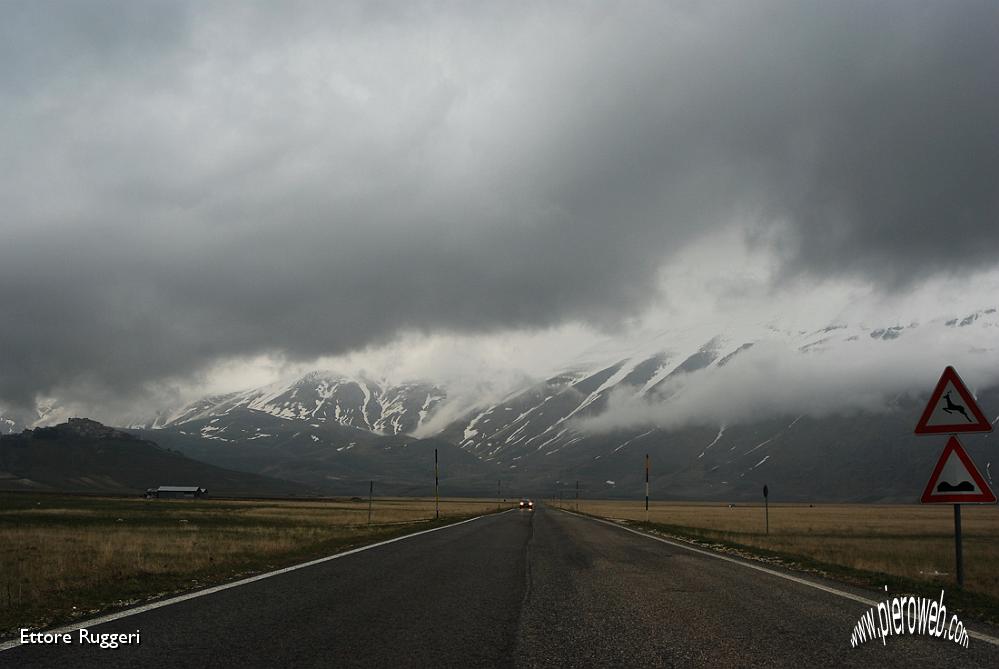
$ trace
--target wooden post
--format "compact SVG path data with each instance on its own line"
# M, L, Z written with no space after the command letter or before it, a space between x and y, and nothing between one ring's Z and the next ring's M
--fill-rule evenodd
M372 524L371 523L372 515L372 509L373 487L373 480L369 482L369 497L368 520L368 525Z

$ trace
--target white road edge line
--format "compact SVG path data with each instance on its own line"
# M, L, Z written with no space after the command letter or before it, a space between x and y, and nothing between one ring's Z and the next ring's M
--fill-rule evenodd
M397 537L288 567L190 593L124 610L51 630L45 632L52 634L72 633L81 628L88 628L163 607L205 596L279 575L330 561L389 544L425 534L455 527L486 517L508 513L514 509L500 512L485 514L457 522ZM19 638L0 644L0 653L22 645Z
M630 528L615 522L569 511L562 509L565 513L608 525L640 536L706 556L729 562L772 575L873 607L877 606L878 602L867 598L820 584L815 582L727 556L714 552L697 548ZM994 645L999 646L999 638L994 637L968 629L969 636L978 640Z

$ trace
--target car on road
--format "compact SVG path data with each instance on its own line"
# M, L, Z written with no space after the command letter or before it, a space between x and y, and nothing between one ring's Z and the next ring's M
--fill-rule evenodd
M527 510L534 511L534 502L531 500L526 498L522 498L519 504L519 508L523 510Z

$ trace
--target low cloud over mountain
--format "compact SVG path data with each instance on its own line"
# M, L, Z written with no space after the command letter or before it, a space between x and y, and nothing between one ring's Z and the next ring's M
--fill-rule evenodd
M0 139L4 147L0 260L1 349L0 404L28 408L45 395L105 407L149 402L162 388L195 384L219 363L256 356L297 363L388 344L404 333L497 336L577 325L607 332L678 295L662 278L684 262L693 245L727 228L764 257L770 287L800 282L856 281L876 291L903 295L926 278L992 270L999 245L999 132L999 52L993 3L830 2L609 5L600 2L533 6L314 3L283 6L48 2L6 4L1 8ZM738 365L766 367L766 347ZM739 257L729 256L725 274L742 272Z

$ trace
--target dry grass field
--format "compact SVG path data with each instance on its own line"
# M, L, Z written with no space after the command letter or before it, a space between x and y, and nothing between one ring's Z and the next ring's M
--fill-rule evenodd
M284 566L434 525L434 499L375 499L370 526L367 501L333 500L291 501L220 500L156 500L0 493L0 638L12 636L17 628L57 622L169 593L178 592ZM443 499L441 505L442 523L497 510L497 500Z
M690 504L651 502L648 520L664 531L684 537L735 544L774 552L807 562L893 576L908 581L953 587L955 563L953 529L953 509L951 505L795 505L771 504L769 511L769 536L765 532L763 505ZM995 505L963 505L962 510L965 589L999 600L999 510ZM642 522L646 519L644 502L622 501L579 501L579 511L598 516ZM565 502L563 506L572 510L576 505Z

